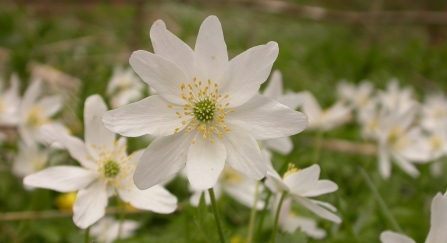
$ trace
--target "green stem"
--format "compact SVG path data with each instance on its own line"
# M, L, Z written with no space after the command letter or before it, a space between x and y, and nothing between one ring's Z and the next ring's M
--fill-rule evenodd
M253 234L255 219L256 217L257 205L259 197L259 189L260 181L257 181L256 184L255 188L255 192L253 204L251 211L249 226L248 237L247 243L251 243L253 239Z
M263 209L261 213L257 231L257 236L260 236L262 229L265 216L265 215L267 211L269 202L272 195L272 192L269 190L268 189L267 196L265 202L265 204Z
M89 243L90 241L89 231L90 233L90 228L89 226L86 230L85 235L85 243Z
M119 213L119 226L117 240L120 241L121 241L122 229L125 217L125 202L118 199Z
M279 217L282 205L285 198L287 194L287 191L284 191L281 197L276 211L276 215L275 217L273 230L271 240L272 243L275 243L276 241L276 234L278 226Z
M211 189L208 189L211 201L212 208L214 215L215 220L217 229L221 243L225 243L225 239L223 233L221 225L218 211L217 207L217 203L215 197L214 191L213 188L209 188Z
M371 179L363 168L360 167L359 169L366 182L372 191L382 210L392 225L395 231L402 233L403 231L402 229L394 217L389 210L389 209L383 199L374 185Z
M316 141L314 150L313 161L314 164L317 164L318 162L321 149L321 145L323 137L323 132L320 128L317 133Z

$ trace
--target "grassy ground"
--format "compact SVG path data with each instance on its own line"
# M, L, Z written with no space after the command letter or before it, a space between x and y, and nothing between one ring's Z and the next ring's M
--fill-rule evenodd
M24 6L0 6L0 47L9 50L9 60L1 69L5 78L16 71L23 80L22 89L26 87L30 74L29 69L31 61L50 65L81 80L82 84L78 98L71 100L76 116L82 121L82 104L86 97L96 93L103 94L113 68L117 64L127 64L130 53L138 49L152 50L148 33L153 21L160 18L166 22L169 29L193 47L200 23L210 14L217 15L222 23L226 42L231 58L251 47L271 41L279 42L280 53L274 68L282 71L286 88L295 91L310 90L324 106L335 102L335 89L337 81L341 79L358 82L364 79L370 80L379 88L384 88L391 78L398 78L401 84L412 86L420 98L435 91L447 89L447 75L445 71L447 60L447 43L441 43L435 46L429 44L428 33L424 26L410 25L347 26L339 24L319 23L239 9L211 8L173 4L152 5L147 4L138 22L134 18L136 11L132 6L93 5L86 8L72 6L63 8L57 7L38 10ZM333 203L339 210L343 223L337 226L297 207L298 214L312 217L318 220L319 226L327 230L329 236L319 242L377 242L381 231L395 229L379 204L377 197L367 183L369 177L405 234L422 243L429 231L431 201L437 192L444 192L447 188L447 179L443 177L435 179L430 175L427 164L419 166L422 175L415 180L394 167L390 180L384 180L378 175L376 158L322 150L319 159L323 179L330 179L339 185L338 191L320 199ZM149 213L128 215L142 223L137 235L126 242L207 242L207 234L217 237L213 227L204 229L198 221L197 210L188 205L189 193L183 179L178 178L167 187L179 198L179 210L171 215L160 215ZM25 221L0 221L0 242L81 242L83 233L73 225L71 217L51 219L36 219ZM6 151L16 151L15 146L3 145L0 178L0 212L55 209L54 201L58 193L42 189L27 191L23 189L21 179L13 177L8 171L10 159L6 155ZM250 210L227 197L218 200L227 236L246 237ZM302 168L311 165L314 147L311 141L315 134L306 132L293 137L296 149L288 156L274 155L275 167L280 168L283 163L293 162ZM357 125L351 124L325 134L326 138L347 139L356 142L363 142ZM280 235L282 242L295 242L298 238L305 242L317 242L297 231L293 236ZM272 219L267 218L265 226L258 238L259 242L268 242ZM145 147L147 142L132 138L129 151ZM73 130L76 135L82 137L82 127Z

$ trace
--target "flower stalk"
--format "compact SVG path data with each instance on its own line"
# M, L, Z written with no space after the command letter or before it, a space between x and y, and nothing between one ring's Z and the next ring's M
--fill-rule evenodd
M287 194L287 191L284 191L282 194L277 208L275 217L274 221L274 225L272 233L271 242L274 243L276 242L276 234L278 226L279 217L281 208L285 198Z
M215 197L214 191L213 188L209 188L208 191L210 196L212 208L216 224L216 225L220 240L221 243L225 243L225 239L223 234L222 227L220 221L219 215L217 207L217 203Z
M260 181L257 181L255 187L255 194L251 211L249 225L248 234L248 238L247 243L251 243L253 239L254 226L255 222L257 208L257 204L259 197L259 191Z

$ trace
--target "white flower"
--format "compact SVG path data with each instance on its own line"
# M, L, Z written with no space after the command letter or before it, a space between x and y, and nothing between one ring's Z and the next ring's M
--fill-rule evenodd
M216 184L213 188L215 195L217 200L223 192L240 203L246 206L251 208L253 205L255 197L256 185L256 181L252 179L248 178L242 174L234 170L230 167L226 165L220 175L218 180ZM207 190L198 190L192 187L191 188L193 194L190 199L191 206L198 206L202 192L206 193L205 194L205 201L207 205L211 203L210 199L209 194ZM255 206L259 210L264 207L264 202L260 199ZM263 190L263 188L260 184L258 190L258 195L260 195Z
M340 223L341 219L333 213L337 210L334 206L328 203L320 201L308 199L308 197L313 197L336 191L338 187L335 183L329 180L319 180L320 169L319 165L313 165L305 169L301 170L296 169L291 163L289 169L282 178L270 165L267 175L266 186L275 193L281 193L286 192L291 198L319 216L336 223Z
M383 108L389 111L394 111L397 109L404 111L415 105L416 102L413 98L413 91L411 87L407 87L400 89L399 84L397 79L391 79L386 91L379 91L378 95L378 99L380 103Z
M42 125L53 123L50 118L54 115L62 108L62 98L58 95L51 96L45 97L38 99L41 94L41 89L42 84L40 80L34 80L31 84L26 90L21 102L19 111L20 119L18 126L18 130L20 135L25 143L31 144L35 141L40 141L39 134L39 130Z
M428 96L425 102L421 108L421 124L424 129L431 131L436 132L438 127L447 125L447 99L444 94L440 93L436 95L432 95Z
M291 210L292 200L289 198L284 200L281 209L278 223L281 229L286 232L292 234L298 229L299 229L304 233L309 236L316 239L323 239L326 235L326 231L317 227L316 221L312 219L295 215ZM278 205L279 201L279 197L278 196L275 204L272 211L275 215Z
M374 87L372 83L368 81L364 80L357 86L353 84L346 81L342 81L337 84L337 93L339 97L343 100L345 100L351 104L354 108L360 111L364 108L370 106L370 104L373 100L372 95L374 91Z
M296 110L303 102L303 96L292 92L287 93L283 94L282 76L280 71L274 70L272 74L267 86L262 94L267 97L277 101L280 103L285 105L291 109ZM292 151L293 147L293 143L290 137L282 137L279 138L262 141L262 145L268 148L276 151L283 154L288 154Z
M130 103L137 100L141 99L143 96L142 92L144 87L141 81L131 68L125 69L121 67L115 67L113 74L108 84L106 94L111 97L110 102L112 108L117 108Z
M446 229L447 221L447 193L444 194L438 193L433 200L431 206L431 225L429 233L426 239L425 243L442 243L447 242L447 233ZM392 232L393 231L386 231L381 234L380 239L382 243L415 243L415 241L408 237L404 235Z
M309 120L309 124L307 129L320 129L324 131L330 130L335 127L341 125L346 122L349 118L350 110L343 102L339 102L335 104L331 107L323 110L313 95L309 92L306 91L301 93L304 97L304 102L302 106L303 113L307 116Z
M77 198L73 208L73 219L76 225L81 228L86 228L104 216L109 197L115 193L125 202L129 203L136 208L153 211L159 213L170 213L175 210L177 202L176 198L161 186L156 186L144 191L139 190L132 181L132 176L137 162L143 151L141 150L128 156L126 152L126 141L123 137L116 142L115 135L102 125L101 118L107 109L105 104L101 97L96 94L87 98L84 109L85 143L76 137L70 136L63 132L59 126L46 126L42 128L42 133L46 140L59 143L68 150L71 156L79 162L83 167L71 166L54 166L28 176L24 178L24 184L30 186L50 189L62 192L78 191Z
M145 189L157 184L186 167L188 179L196 189L207 189L213 187L226 163L235 170L242 173L250 178L259 180L265 176L267 168L263 162L261 153L256 140L264 140L293 135L303 130L307 124L307 118L302 114L257 93L261 84L267 79L278 53L277 43L273 42L251 48L229 61L221 26L216 16L210 16L201 25L194 51L187 45L167 30L163 21L159 20L153 24L150 34L155 54L144 51L136 51L131 55L130 64L143 80L156 90L158 94L106 113L102 118L106 127L124 136L134 137L149 134L160 136L149 145L139 162L134 175L134 180L139 189Z
M428 150L423 145L424 138L421 129L418 127L411 127L417 110L414 105L404 112L400 112L400 108L395 107L395 112L390 112L388 116L384 116L379 123L379 127L377 130L378 152L379 166L379 170L383 178L390 178L391 170L390 156L394 160L399 167L411 176L415 177L419 175L419 171L415 167L412 162L428 162L430 155Z
M11 77L10 87L7 89L5 89L3 79L0 79L0 126L16 126L19 122L19 108L20 104L19 87L19 81L17 75L13 74Z
M120 221L115 219L111 217L104 217L103 219L99 220L96 224L91 227L90 232L91 235L96 238L95 242L104 243L110 243L118 239L119 234L121 239L125 239L130 237L134 235L134 231L140 227L139 223L133 220L125 220L122 222L120 235L119 233L120 227Z

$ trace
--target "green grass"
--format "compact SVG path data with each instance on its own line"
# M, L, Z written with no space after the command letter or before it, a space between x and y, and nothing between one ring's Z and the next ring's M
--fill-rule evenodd
M445 71L447 60L447 44L429 45L426 27L415 25L348 26L339 24L320 23L240 9L208 8L176 4L146 5L142 21L134 27L134 9L127 5L115 7L106 4L83 9L79 7L47 9L52 13L44 13L25 6L0 6L0 47L10 50L9 61L0 70L5 78L16 71L22 79L22 92L26 87L30 76L29 64L34 61L50 65L81 80L83 84L77 99L71 100L76 116L82 121L83 102L90 94L103 94L115 64L127 64L129 54L138 48L152 51L148 32L153 21L161 17L176 35L193 47L200 24L208 15L216 14L221 22L231 58L251 47L271 41L278 41L280 52L274 68L282 71L286 88L295 91L310 90L324 106L332 104L336 100L335 88L338 80L345 79L356 82L366 79L370 80L379 88L383 89L391 78L397 77L403 85L413 86L419 98L438 90L447 90L447 75ZM428 165L420 165L421 176L415 180L394 166L390 180L384 180L378 175L376 158L322 150L319 161L322 171L321 178L332 180L338 184L340 190L319 199L335 204L344 222L338 226L321 219L296 205L296 213L317 219L320 227L325 228L329 235L319 242L379 242L379 234L385 230L395 230L366 181L360 170L364 169L405 234L422 243L429 231L431 199L439 192L445 192L447 185L447 177L434 178L430 175ZM202 229L198 218L197 209L188 205L189 195L185 180L177 178L167 188L179 198L180 210L172 215L158 215L151 212L127 216L143 223L136 236L125 242L206 242L206 233L218 237L212 222L207 229ZM9 172L11 160L6 153L17 151L15 145L0 145L1 166L0 177L0 213L21 211L56 209L54 201L58 193L41 189L30 191L24 190L20 178L13 177ZM0 221L0 242L81 242L84 234L74 226L70 217L51 219L37 219L26 221ZM250 209L240 205L225 195L218 202L226 235L246 237ZM274 166L279 169L284 163L292 162L302 168L311 165L314 148L310 140L316 134L307 132L293 136L295 150L288 156L273 154ZM348 125L325 134L326 138L347 139L356 142L362 142L358 126ZM283 242L292 242L300 239L304 242L317 242L298 232L291 236L280 234ZM273 222L268 215L263 231L258 236L261 242L267 242ZM61 50L54 43L72 40L88 36L88 43L72 44ZM130 139L129 151L146 147L147 143L138 139ZM72 129L75 135L83 137L82 126Z

